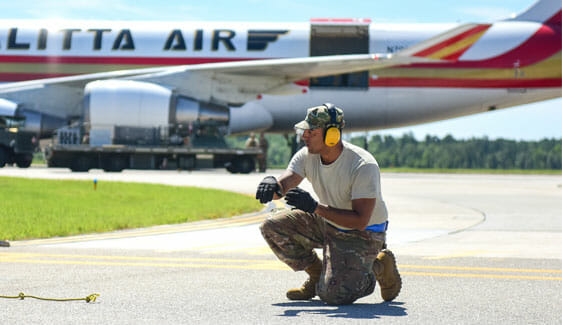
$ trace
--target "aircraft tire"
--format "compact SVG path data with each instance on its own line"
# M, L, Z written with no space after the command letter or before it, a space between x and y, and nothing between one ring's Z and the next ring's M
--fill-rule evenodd
M22 168L28 168L31 166L33 158L33 155L29 154L19 154L15 156L15 159L14 159L17 166L17 167Z
M0 147L0 168L4 167L8 161L9 159L9 153L2 147Z
M73 172L88 172L90 168L91 170L92 165L91 160L89 157L85 156L80 156L73 162L70 168Z
M255 162L252 156L241 156L241 157L237 157L234 161L233 165L236 167L237 172L244 174L247 174L255 170Z
M231 163L228 163L226 166L226 170L233 174L238 173L238 171L235 165Z
M126 157L118 156L108 156L110 157L106 157L103 161L103 170L107 172L121 172L123 169L128 168L128 160Z

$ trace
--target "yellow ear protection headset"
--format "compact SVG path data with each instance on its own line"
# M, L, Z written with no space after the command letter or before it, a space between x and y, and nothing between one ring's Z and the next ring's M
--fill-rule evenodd
M330 116L330 123L325 126L324 133L324 142L327 146L332 147L336 145L340 141L341 135L340 126L337 121L337 113L336 109L334 105L330 103L325 103L324 105L327 109Z

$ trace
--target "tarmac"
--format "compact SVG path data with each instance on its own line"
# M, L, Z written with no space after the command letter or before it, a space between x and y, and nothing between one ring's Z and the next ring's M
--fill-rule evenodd
M256 229L271 208L284 208L283 201L268 205L262 212L228 219L62 238L11 242L11 247L0 247L0 278L4 279L0 295L16 295L20 292L46 296L85 296L95 291L101 294L95 303L0 300L2 323L117 323L121 324L184 323L337 323L341 322L364 323L380 318L390 323L558 323L562 284L562 175L413 174L382 173L382 193L389 210L388 244L397 257L404 283L400 296L392 303L383 302L377 293L359 300L351 306L327 306L317 299L304 302L287 301L284 291L297 285L305 278L300 272L294 273L274 257ZM30 168L26 169L2 168L0 176L83 180L142 182L217 188L253 195L260 180L267 175L281 175L281 169L247 175L231 174L221 170L183 171L127 171L112 174L96 170L86 173L73 173L65 169ZM304 183L303 187L311 191L310 184Z

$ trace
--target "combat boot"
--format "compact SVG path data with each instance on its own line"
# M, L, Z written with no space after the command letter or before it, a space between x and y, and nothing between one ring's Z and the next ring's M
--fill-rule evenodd
M320 278L321 273L322 269L322 262L320 259L316 259L316 261L304 270L309 274L309 277L300 288L296 288L288 290L286 294L287 298L291 300L307 300L311 299L316 296L316 286Z
M396 265L396 261L393 253L387 249L383 249L378 255L373 267L377 281L381 288L381 296L386 301L390 301L396 298L401 290L402 282L401 278Z

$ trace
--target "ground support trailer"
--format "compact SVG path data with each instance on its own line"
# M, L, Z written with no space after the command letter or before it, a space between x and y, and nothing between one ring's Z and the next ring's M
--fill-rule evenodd
M255 161L261 150L257 148L240 149L222 148L164 147L150 147L119 145L91 146L86 145L53 145L44 149L48 167L64 167L69 168L73 171L87 171L91 169L102 169L106 171L118 172L124 169L146 169L191 170L205 168L225 168L232 173L249 173L255 170Z

